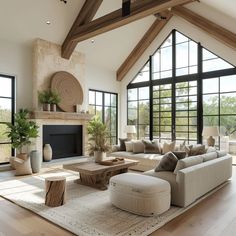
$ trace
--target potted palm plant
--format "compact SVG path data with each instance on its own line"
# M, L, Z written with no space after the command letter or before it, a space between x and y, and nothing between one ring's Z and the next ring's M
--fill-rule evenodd
M39 128L34 121L30 121L28 118L29 112L27 109L20 109L18 113L15 114L14 124L8 123L7 124L9 131L6 132L7 136L12 140L12 147L16 149L17 149L17 157L21 158L22 159L27 159L28 154L23 152L23 147L27 145L31 144L31 139L34 138L38 137L38 128Z
M110 146L108 142L108 133L106 125L102 123L102 122L98 116L94 116L88 123L87 129L89 137L88 142L88 150L90 155L94 155L95 159L95 162L99 162L103 160L106 156L106 151L107 153L110 149Z
M51 94L50 98L51 96L50 101L51 107L51 111L56 111L56 107L59 102L60 104L61 98L58 92L54 90L52 91L50 91L50 96Z
M38 98L39 102L43 105L43 111L50 111L51 98L51 92L49 91L44 90L46 91L38 91Z

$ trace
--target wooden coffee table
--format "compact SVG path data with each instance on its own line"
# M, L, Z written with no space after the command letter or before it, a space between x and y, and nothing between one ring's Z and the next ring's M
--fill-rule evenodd
M109 166L99 164L91 161L92 162L85 162L74 164L64 164L62 168L70 170L77 172L79 172L80 177L77 181L78 183L89 186L97 188L101 190L106 190L109 182L110 177L111 177L115 175L127 172L129 167L136 165L139 162L133 160L125 159L124 163L117 164Z

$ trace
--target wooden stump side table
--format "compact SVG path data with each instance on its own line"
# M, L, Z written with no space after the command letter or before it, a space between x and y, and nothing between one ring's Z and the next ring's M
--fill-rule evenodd
M66 185L66 178L64 177L49 177L45 179L46 194L45 197L45 205L46 205L50 207L56 207L61 206L65 204Z

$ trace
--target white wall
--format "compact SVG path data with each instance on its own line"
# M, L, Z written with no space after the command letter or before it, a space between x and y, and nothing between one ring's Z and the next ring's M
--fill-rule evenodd
M149 47L129 72L126 77L122 80L121 85L121 90L120 88L121 93L120 97L121 97L120 105L121 109L120 111L121 117L121 121L120 131L121 137L126 135L122 132L126 124L127 118L127 86L137 73L147 61L150 55L152 55L165 39L172 30L175 29L179 31L196 41L201 43L203 47L208 49L229 62L236 65L236 51L224 45L207 34L203 31L184 20L184 19L174 16L159 34ZM235 23L232 20L231 24Z
M118 127L120 127L121 110L120 107L120 87L121 83L116 80L116 71L109 70L105 68L97 66L93 64L85 63L85 71L86 83L86 87L87 93L86 91L87 97L84 99L87 99L86 104L88 104L88 91L90 89L100 90L102 91L109 92L118 93ZM120 128L117 133L120 134Z
M31 108L32 106L32 51L32 47L31 43L27 44L21 44L5 41L0 41L0 73L10 75L16 76L16 108L18 109L22 107L27 108Z

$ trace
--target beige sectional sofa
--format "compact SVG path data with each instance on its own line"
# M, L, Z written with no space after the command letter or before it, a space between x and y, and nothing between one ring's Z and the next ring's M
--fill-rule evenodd
M185 207L192 203L205 194L211 190L215 188L226 181L231 177L232 173L232 157L224 152L217 151L219 152L207 153L202 155L189 157L183 159L178 161L184 165L178 170L173 171L175 172L165 171L157 172L153 169L143 173L147 175L160 178L169 182L171 186L171 204L176 206ZM194 164L197 158L203 160L198 164Z

